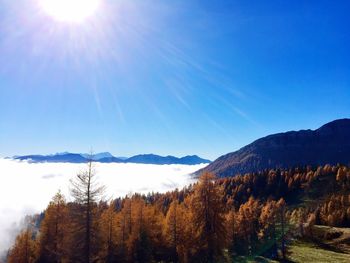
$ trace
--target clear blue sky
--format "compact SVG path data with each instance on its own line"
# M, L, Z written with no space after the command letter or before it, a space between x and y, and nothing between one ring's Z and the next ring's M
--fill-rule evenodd
M262 136L282 131L315 128L331 120L350 116L350 1L265 1L143 0L104 1L94 16L79 24L69 24L55 21L38 9L37 0L0 1L0 156L35 153L71 152L108 151L118 156L128 156L140 153L172 154L177 156L195 154L212 159L241 147Z

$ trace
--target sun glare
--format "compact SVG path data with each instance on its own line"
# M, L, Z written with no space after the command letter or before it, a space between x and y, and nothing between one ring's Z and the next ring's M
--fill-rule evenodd
M40 4L44 12L53 18L58 21L67 22L81 22L93 15L96 11L100 3L100 0L40 0Z

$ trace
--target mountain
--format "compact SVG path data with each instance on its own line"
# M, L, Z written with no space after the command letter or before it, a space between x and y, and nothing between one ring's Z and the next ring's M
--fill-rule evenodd
M93 154L91 157L91 154L81 154L81 156L85 157L83 158L90 159L92 156L92 160L98 160L106 158L115 158L111 153L107 152L103 152L101 153Z
M106 151L102 153L94 154L92 158L94 161L102 163L131 163L154 164L181 164L192 165L204 163L210 163L210 161L199 157L195 155L191 156L187 156L180 158L172 156L168 156L164 157L159 155L149 154L138 155L128 158L123 158L115 157ZM63 152L64 153L58 153L51 155L36 155L16 156L12 157L12 159L24 161L24 160L35 163L38 162L52 162L57 163L57 162L80 163L85 163L92 157L88 154L84 154Z
M124 161L125 160L129 158L130 157L119 156L115 157L117 158Z
M188 155L190 156L186 156L179 159L179 163L184 164L195 164L210 163L211 161L207 159L200 158L199 156L195 155Z
M110 157L106 157L96 160L97 162L104 163L122 163L125 161L117 157L112 156Z
M221 177L260 171L273 168L289 168L297 166L314 165L335 164L339 163L344 164L350 164L350 119L339 119L326 124L315 130L310 130L292 131L270 135L259 139L237 151L229 153L220 157L204 168L196 172L197 175L205 171L213 173Z
M125 162L132 163L139 163L158 164L170 164L175 162L179 159L178 158L171 156L167 156L165 157L152 154L142 154L140 155L136 155L125 160Z
M152 154L145 154L141 155L137 155L129 158L125 160L125 162L132 163L136 163L157 164L184 164L191 165L205 163L210 163L210 161L205 159L203 159L195 155L191 156L187 156L180 158L179 158L172 156L165 156L165 157Z
M16 160L22 160L20 161L26 160L30 162L35 162L33 163L40 162L61 163L65 162L72 163L83 163L87 161L88 160L79 154L71 153L58 153L60 154L50 155L35 155L17 156L12 158Z

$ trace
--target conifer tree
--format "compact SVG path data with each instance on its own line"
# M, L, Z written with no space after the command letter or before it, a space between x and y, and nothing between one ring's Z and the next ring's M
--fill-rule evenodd
M179 205L177 200L176 200L171 203L171 204L167 213L165 221L164 233L167 241L170 248L170 259L174 262L178 262L178 252L177 252L179 244L181 241L180 232L181 234L181 222L182 218L180 218L179 209Z
M283 260L286 260L286 255L287 251L286 246L286 221L287 223L286 216L286 204L284 199L282 197L277 203L277 205L279 209L279 214L281 229L281 236L282 234L281 241L281 247Z
M34 240L33 239L33 235L32 231L28 228L20 233L17 237L14 244L9 253L8 259L8 263L32 263L36 262L36 244Z
M264 246L268 249L270 248L271 253L271 257L274 258L277 256L277 239L276 226L278 215L278 209L276 201L270 200L268 200L262 208L259 220L261 225L260 236L260 237L263 241Z
M209 173L204 173L199 179L198 185L195 185L191 205L192 218L194 226L196 230L196 237L198 241L199 251L201 255L201 259L206 262L216 262L217 258L221 256L225 241L225 222L224 217L223 194L223 189L219 186L215 184L215 176Z
M75 198L76 207L74 210L74 227L73 232L75 242L78 246L76 255L81 257L79 259L85 263L90 263L96 260L97 248L98 243L97 240L98 236L97 225L97 214L96 216L97 201L101 198L105 188L97 183L96 178L96 173L91 159L88 163L87 169L79 174L71 181L71 195Z
M116 242L117 234L117 221L116 214L113 201L111 202L108 208L103 211L100 217L100 225L99 223L101 237L100 242L100 259L104 262L108 263L116 261L116 248L117 240Z
M41 222L40 233L39 247L40 251L40 255L39 262L62 262L67 256L68 230L68 213L65 199L60 190L53 198L45 212L43 221Z

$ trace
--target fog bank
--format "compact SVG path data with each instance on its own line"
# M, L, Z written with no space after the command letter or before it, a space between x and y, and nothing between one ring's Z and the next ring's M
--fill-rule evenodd
M80 171L86 168L86 164L54 163L32 163L15 161L8 159L0 159L0 251L0 256L11 245L20 225L21 221L25 215L37 213L45 209L47 205L55 193L60 189L65 195L68 201L70 201L69 190L69 180L73 177ZM114 198L120 196L124 196L131 192L147 193L152 191L157 192L164 192L177 188L181 188L192 181L189 175L197 170L206 166L206 164L196 165L156 165L124 163L112 163L106 164L100 163L96 163L95 169L96 169L98 181L106 186L105 198Z

